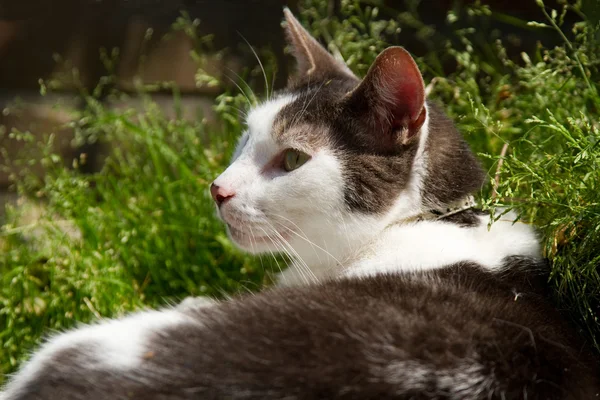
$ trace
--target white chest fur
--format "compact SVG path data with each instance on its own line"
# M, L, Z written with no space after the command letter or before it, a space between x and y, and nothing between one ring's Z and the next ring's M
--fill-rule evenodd
M329 261L324 263L314 262L300 263L296 261L280 276L279 283L285 286L307 284L306 269L310 267L310 274L316 279L333 278L343 276L369 276L387 273L397 273L442 268L460 262L474 262L487 269L494 270L501 268L506 257L513 256L540 257L540 247L537 236L532 226L524 223L514 223L515 217L514 213L508 213L489 227L489 216L481 216L479 225L472 227L464 227L451 223L439 221L425 221L393 225L384 230L366 245L353 248L350 254L340 255L334 260L323 253L323 258Z
M349 265L341 274L348 276L369 276L384 273L425 270L439 268L463 261L475 262L486 268L493 270L500 268L505 258L509 256L529 256L536 257L540 255L540 247L534 229L529 225L522 223L514 223L514 215L510 213L488 227L489 216L479 217L481 222L477 227L461 227L455 224L438 221L426 221L389 227L369 246L357 260Z

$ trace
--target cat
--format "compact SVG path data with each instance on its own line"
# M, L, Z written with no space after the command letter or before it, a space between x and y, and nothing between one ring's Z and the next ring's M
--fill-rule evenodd
M490 216L474 208L470 195L481 187L486 175L465 141L438 106L426 100L424 81L413 59L405 49L393 46L380 53L362 81L324 49L286 9L287 37L297 61L297 72L286 88L251 111L231 164L209 187L232 242L251 253L286 252L294 260L273 288L219 302L192 299L175 308L143 312L73 330L53 337L12 377L0 396L1 400L204 399L587 399L600 397L599 362L589 347L551 303L547 283L549 267L541 257L537 238L532 226L513 222L513 215L489 225Z

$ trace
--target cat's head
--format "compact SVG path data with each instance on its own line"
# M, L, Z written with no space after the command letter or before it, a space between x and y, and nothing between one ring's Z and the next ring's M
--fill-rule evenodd
M467 195L480 187L483 177L479 164L451 122L435 107L426 103L424 82L416 64L407 51L399 47L390 47L379 55L363 79L359 79L342 63L329 54L300 24L286 9L287 34L299 67L287 88L250 111L247 120L247 129L239 141L232 163L213 183L211 191L232 240L240 247L251 252L285 251L296 257L318 262L317 257L343 257L392 223L417 215L428 209L442 207Z

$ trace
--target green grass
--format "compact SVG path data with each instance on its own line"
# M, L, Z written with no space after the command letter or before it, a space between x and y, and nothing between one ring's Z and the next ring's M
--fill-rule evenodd
M76 120L87 137L98 135L115 144L101 172L86 176L76 169L65 168L61 159L50 151L51 138L37 148L47 172L43 180L36 178L21 165L20 190L43 200L40 220L21 222L33 210L31 203L7 210L9 222L2 227L2 252L0 256L0 363L3 371L10 371L48 328L59 329L70 327L77 321L88 321L95 317L112 316L147 305L154 306L177 301L188 295L204 295L221 296L226 293L258 288L265 278L260 263L234 249L226 237L223 227L214 217L214 207L208 195L208 185L226 163L239 127L225 124L221 129L208 131L205 122L190 123L179 119L167 120L153 103L148 102L144 113L110 111L90 97L88 107Z
M82 92L84 109L72 116L78 142L102 141L114 144L101 172L86 176L77 168L87 160L63 160L52 151L52 134L42 143L36 143L27 132L4 133L27 143L21 155L3 154L15 176L15 186L30 201L9 209L0 237L0 373L13 371L44 334L96 318L114 316L141 307L168 304L189 295L217 295L258 289L268 281L273 263L238 253L227 240L222 226L215 220L213 207L207 195L207 184L222 170L242 128L237 109L245 107L242 95L223 94L215 104L221 122L210 126L200 116L196 122L167 118L149 98L146 88L140 88L145 103L144 112L112 110L96 100L98 93L108 93L108 101L125 95L102 87L92 93ZM582 331L598 345L600 341L600 199L599 78L600 52L596 22L582 20L572 28L562 26L563 10L547 10L547 18L533 25L504 14L496 17L532 29L564 34L563 45L548 50L540 46L517 60L507 57L502 44L469 27L475 21L496 18L486 7L478 5L453 11L445 22L454 32L447 37L419 21L416 8L404 13L377 6L378 2L342 1L341 19L328 18L325 0L305 0L301 17L316 35L329 43L330 50L343 56L357 73L363 74L380 50L395 42L399 28L412 30L429 51L418 61L431 87L431 97L442 101L490 172L490 181L480 194L481 203L492 211L501 206L516 207L521 219L535 223L542 233L545 252L553 263L552 284L558 304L569 311ZM37 202L44 204L40 217L32 221L25 218ZM42 180L30 172L36 163L45 167L47 173ZM571 6L566 13L593 15ZM193 33L192 25L179 20L178 25ZM210 78L198 73L198 81L207 82ZM250 85L259 87L263 82L250 80ZM450 59L453 71L443 70ZM109 76L101 84L112 82Z

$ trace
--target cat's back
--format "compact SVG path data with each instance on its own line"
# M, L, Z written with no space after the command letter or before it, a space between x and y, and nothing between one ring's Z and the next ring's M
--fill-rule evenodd
M399 275L382 275L366 278L331 281L312 287L279 290L238 303L227 304L221 311L228 317L218 321L206 332L215 346L211 349L215 369L223 368L218 375L233 377L231 367L238 371L241 382L248 366L269 391L280 388L279 398L286 398L283 394L299 398L507 399L516 398L539 399L592 398L600 391L593 360L578 338L550 303L545 292L546 282L545 265L531 259L510 260L515 269L510 272L490 274L469 263L462 263L437 271ZM227 346L237 344L249 350L248 354L227 351ZM207 340L202 334L198 341Z
M94 363L79 346L58 356L53 367L30 388L33 400L37 394L46 399L104 399L108 395L120 399L364 399L368 398L431 399L594 399L600 388L591 356L548 301L544 292L544 266L533 260L515 259L510 273L490 274L466 262L436 271L335 280L312 286L277 289L210 307L184 311L185 316L199 323L166 325L147 339L142 359L135 369L114 373ZM69 388L67 396L52 392L54 387Z

